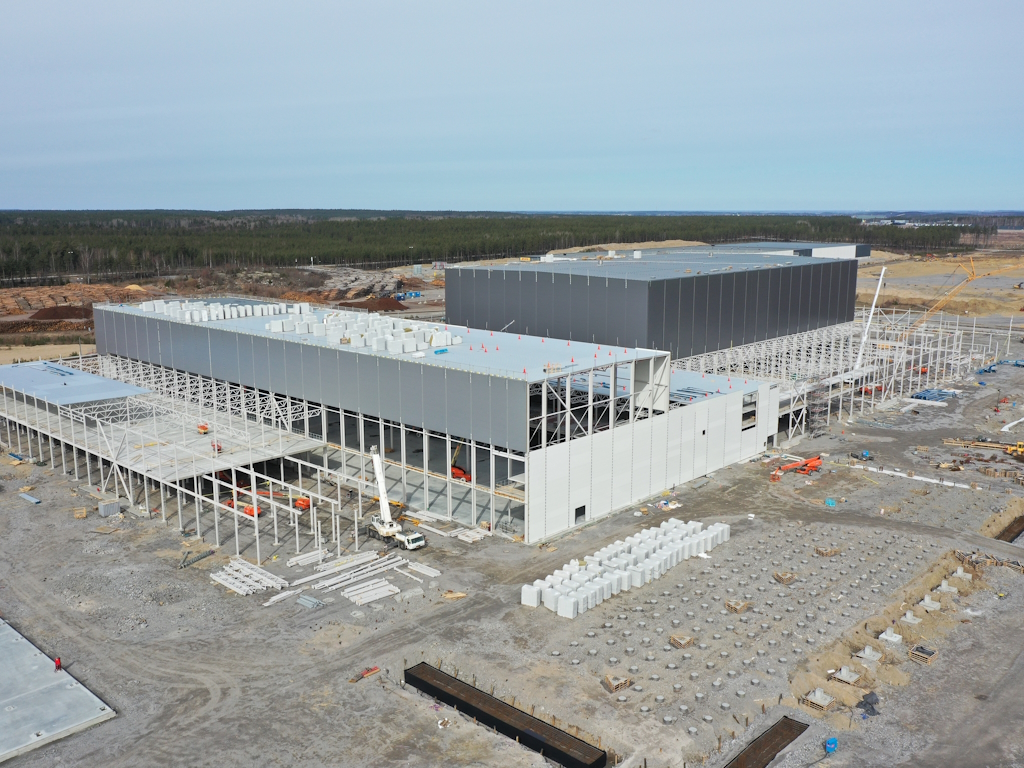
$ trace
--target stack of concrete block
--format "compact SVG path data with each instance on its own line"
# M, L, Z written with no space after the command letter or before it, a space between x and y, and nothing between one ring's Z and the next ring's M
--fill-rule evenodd
M521 604L530 607L544 606L565 618L574 618L619 593L651 582L682 561L706 553L730 538L730 526L718 522L703 530L700 522L685 523L671 517L656 528L649 528L605 547L579 561L572 561L545 578L523 586L521 592Z

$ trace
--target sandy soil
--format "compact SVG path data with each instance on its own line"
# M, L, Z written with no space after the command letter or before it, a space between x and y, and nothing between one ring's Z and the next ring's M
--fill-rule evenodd
M857 301L867 304L871 302L882 266L886 267L884 282L879 298L879 305L884 307L897 306L919 308L931 306L949 291L967 278L968 274L959 264L970 270L970 256L933 258L873 252L871 259L859 267ZM1024 281L1024 254L1009 253L996 255L985 253L973 254L975 271L978 275L999 272L988 277L979 277L959 292L957 296L946 304L944 311L977 315L1003 315L1019 313L1024 305L1024 290L1014 289L1014 285Z
M6 348L0 348L0 364L7 364L27 361L55 359L59 357L69 357L80 352L86 355L96 353L95 345L61 344L52 344L50 345L26 346L18 346Z
M552 254L563 254L608 251L606 250L628 251L626 250L684 247L706 245L699 241L675 240L666 240L664 241L650 241L635 243L609 243L586 246L582 246L565 249L559 249L548 252Z

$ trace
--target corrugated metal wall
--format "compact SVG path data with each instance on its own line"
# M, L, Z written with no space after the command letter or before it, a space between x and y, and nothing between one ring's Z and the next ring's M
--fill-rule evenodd
M154 317L95 307L97 353L122 356L385 419L525 452L527 448L527 382L427 365L411 360L399 360L286 340L220 330L210 325L192 325Z
M688 276L650 282L526 270L452 269L445 272L448 322L493 330L509 327L511 332L669 351L675 359L837 324L853 320L857 270L856 260L823 260L819 263Z

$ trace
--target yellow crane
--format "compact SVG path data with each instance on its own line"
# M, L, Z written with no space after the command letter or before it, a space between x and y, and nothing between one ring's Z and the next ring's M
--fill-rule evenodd
M972 257L970 257L970 270L962 263L958 263L953 272L954 276L959 268L967 274L967 278L952 288L910 325L901 336L900 341L905 341L914 331L918 327L924 323L932 316L943 308L969 284L975 280L1004 272L1023 269L1021 265L1014 265L1006 266L978 275L976 269Z

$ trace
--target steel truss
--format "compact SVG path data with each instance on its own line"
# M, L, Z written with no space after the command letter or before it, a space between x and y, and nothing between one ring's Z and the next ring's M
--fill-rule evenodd
M923 313L874 310L873 317L867 309L858 309L855 321L672 361L676 369L719 375L741 376L780 383L780 416L789 418L785 428L789 438L807 432L809 414L812 430L820 430L845 413L851 416L869 411L886 402L904 398L923 389L945 386L967 378L977 367L996 358L998 343L990 332L978 334L974 328L961 323L959 317L942 315L914 327ZM861 366L855 367L862 339L865 343Z

